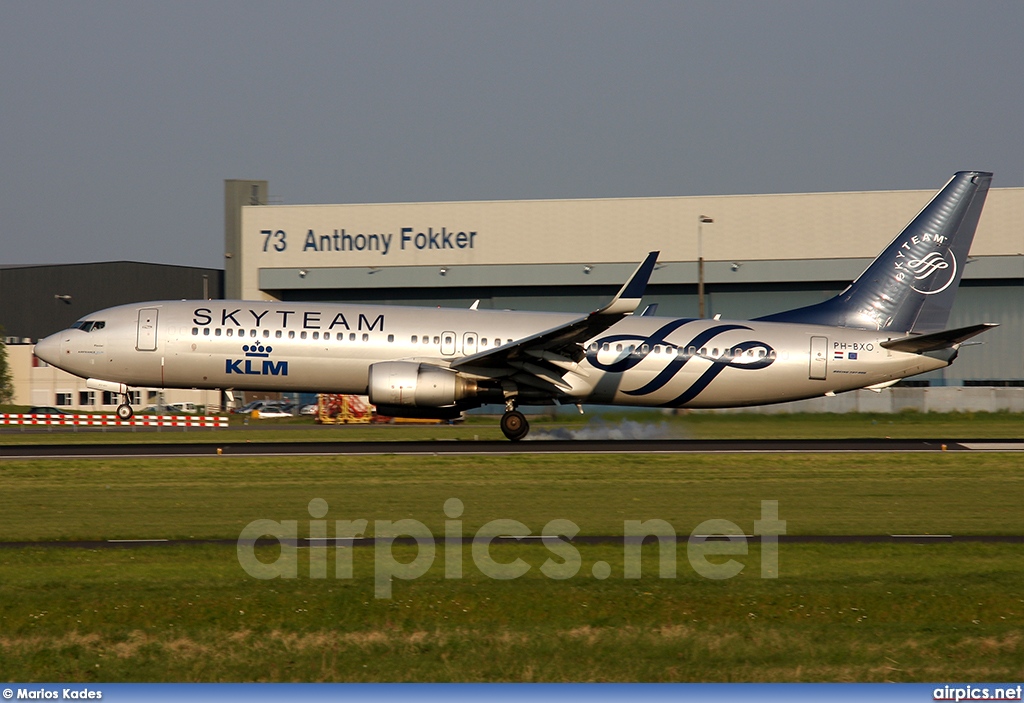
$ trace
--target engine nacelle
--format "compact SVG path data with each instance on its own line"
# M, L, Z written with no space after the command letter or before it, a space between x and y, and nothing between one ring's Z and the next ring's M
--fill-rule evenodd
M448 369L417 362L396 361L375 363L369 367L369 401L375 405L428 407L442 407L451 406L463 399L475 396L478 391L476 382L465 378Z

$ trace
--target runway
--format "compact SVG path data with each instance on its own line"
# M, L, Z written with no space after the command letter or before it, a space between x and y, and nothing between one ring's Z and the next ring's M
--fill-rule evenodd
M346 456L407 455L446 456L549 454L672 454L743 453L843 453L962 452L981 451L1024 452L1024 439L762 439L702 440L657 439L653 440L547 440L518 442L441 440L437 441L273 442L116 443L78 444L12 445L0 446L0 459L60 458L64 459L109 458L240 456Z

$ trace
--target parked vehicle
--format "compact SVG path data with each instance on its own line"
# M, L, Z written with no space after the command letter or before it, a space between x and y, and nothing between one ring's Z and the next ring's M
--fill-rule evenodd
M53 406L34 406L29 409L28 414L59 415L67 415L74 414Z
M195 403L191 402L178 402L169 404L168 407L175 412L184 413L197 413L198 409Z
M253 416L262 419L279 418L292 417L293 415L286 405L271 403L266 403L253 411Z

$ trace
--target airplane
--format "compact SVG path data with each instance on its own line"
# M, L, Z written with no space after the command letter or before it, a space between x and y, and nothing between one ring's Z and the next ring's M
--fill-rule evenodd
M652 307L636 314L660 252L651 252L608 304L588 314L435 308L377 305L222 300L162 301L122 305L85 316L70 328L38 341L34 354L45 362L88 380L87 387L121 395L118 417L131 419L130 387L147 387L271 391L313 391L367 395L380 413L390 416L447 419L484 404L505 405L499 427L510 441L523 440L530 428L521 405L598 404L677 408L728 408L794 401L861 389L881 390L907 377L946 367L955 360L963 342L997 325L989 323L945 329L993 174L986 171L959 171L851 285L835 297L809 306L745 321L654 316Z

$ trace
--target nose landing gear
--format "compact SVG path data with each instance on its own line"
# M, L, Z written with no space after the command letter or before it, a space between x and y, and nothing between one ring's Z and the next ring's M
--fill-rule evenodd
M500 426L503 433L510 441L518 441L526 437L529 432L529 424L523 414L516 409L517 405L514 398L510 398L506 400L506 411L502 417L500 422Z
M116 412L117 415L120 420L125 421L132 419L134 413L129 401L129 397L126 393L123 397L123 402L117 407Z

